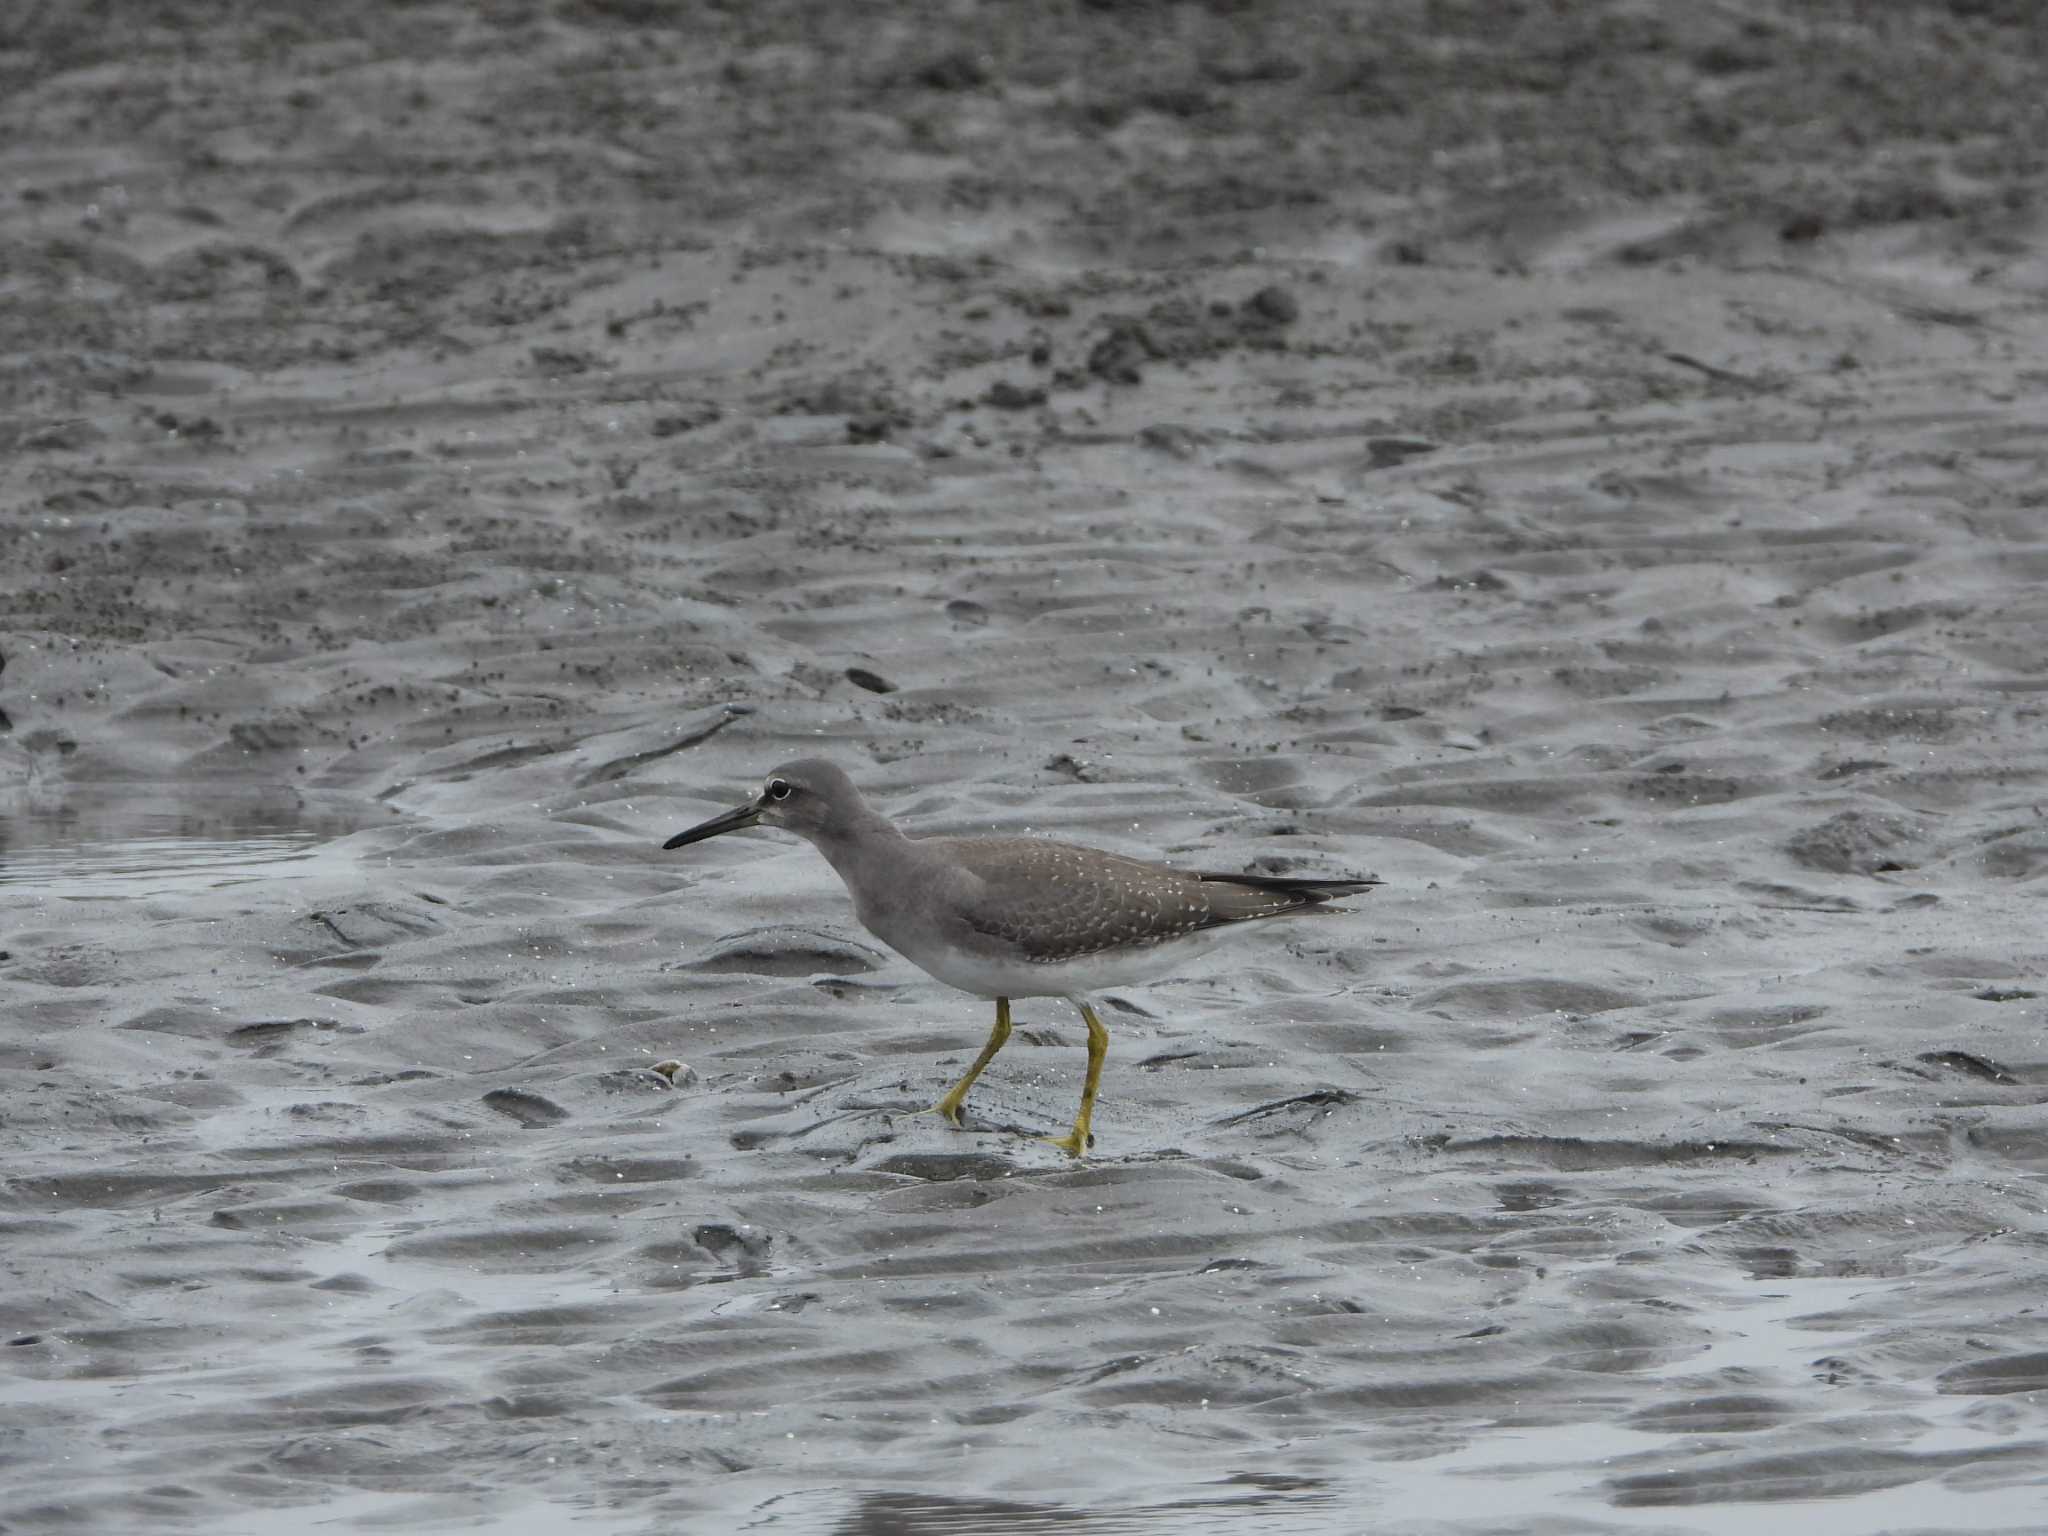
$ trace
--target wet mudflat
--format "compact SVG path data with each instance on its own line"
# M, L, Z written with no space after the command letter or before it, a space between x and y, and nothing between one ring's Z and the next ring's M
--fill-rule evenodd
M174 10L117 34L54 10L0 40L0 1233L0 1529L1017 1532L2032 1532L2048 1499L2047 1060L2047 346L2039 26L1997 3L1686 14L1616 5L1336 7L1313 22L1221 6L726 11L592 4ZM923 1111L973 1056L988 1014L872 943L815 853L771 832L659 851L787 756L826 753L915 830L1058 834L1191 865L1383 877L1350 915L1252 935L1180 975L1105 998L1112 1052L1088 1162L1037 1143L1071 1116L1084 1054L1071 1009L1029 1001L957 1133Z

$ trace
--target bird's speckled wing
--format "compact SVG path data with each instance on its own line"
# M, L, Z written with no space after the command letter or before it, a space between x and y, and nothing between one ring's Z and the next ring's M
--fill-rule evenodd
M1377 882L1296 880L1184 872L1075 845L1030 838L935 839L937 851L981 881L980 888L958 908L958 915L975 933L1004 942L1025 962L1053 964L1113 950L1164 943L1204 929L1298 911Z

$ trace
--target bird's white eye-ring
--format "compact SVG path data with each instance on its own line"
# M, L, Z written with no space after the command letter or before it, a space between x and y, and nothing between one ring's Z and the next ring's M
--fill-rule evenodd
M786 780L779 778L773 778L766 784L766 794L769 799L776 801L783 801L788 799L792 792L792 787Z

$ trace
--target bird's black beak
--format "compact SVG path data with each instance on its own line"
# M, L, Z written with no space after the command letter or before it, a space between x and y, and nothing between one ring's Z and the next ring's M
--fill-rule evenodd
M753 801L720 814L698 825L672 836L662 845L665 850L671 850L732 831L755 825L762 814L763 806L759 801Z

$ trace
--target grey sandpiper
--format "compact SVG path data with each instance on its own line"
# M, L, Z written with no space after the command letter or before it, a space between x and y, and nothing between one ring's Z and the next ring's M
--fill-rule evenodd
M868 805L846 773L827 760L801 758L773 769L753 799L666 840L668 850L758 824L780 827L809 841L836 870L852 899L857 918L868 931L938 981L996 1003L995 1025L977 1059L932 1108L958 1129L967 1092L1011 1034L1011 999L1063 996L1078 1008L1088 1033L1088 1064L1080 1108L1068 1136L1044 1140L1077 1158L1092 1142L1091 1119L1109 1038L1089 994L1167 974L1248 922L1326 909L1325 903L1381 884L1370 878L1288 878L1179 870L1070 843L1019 837L913 837Z

